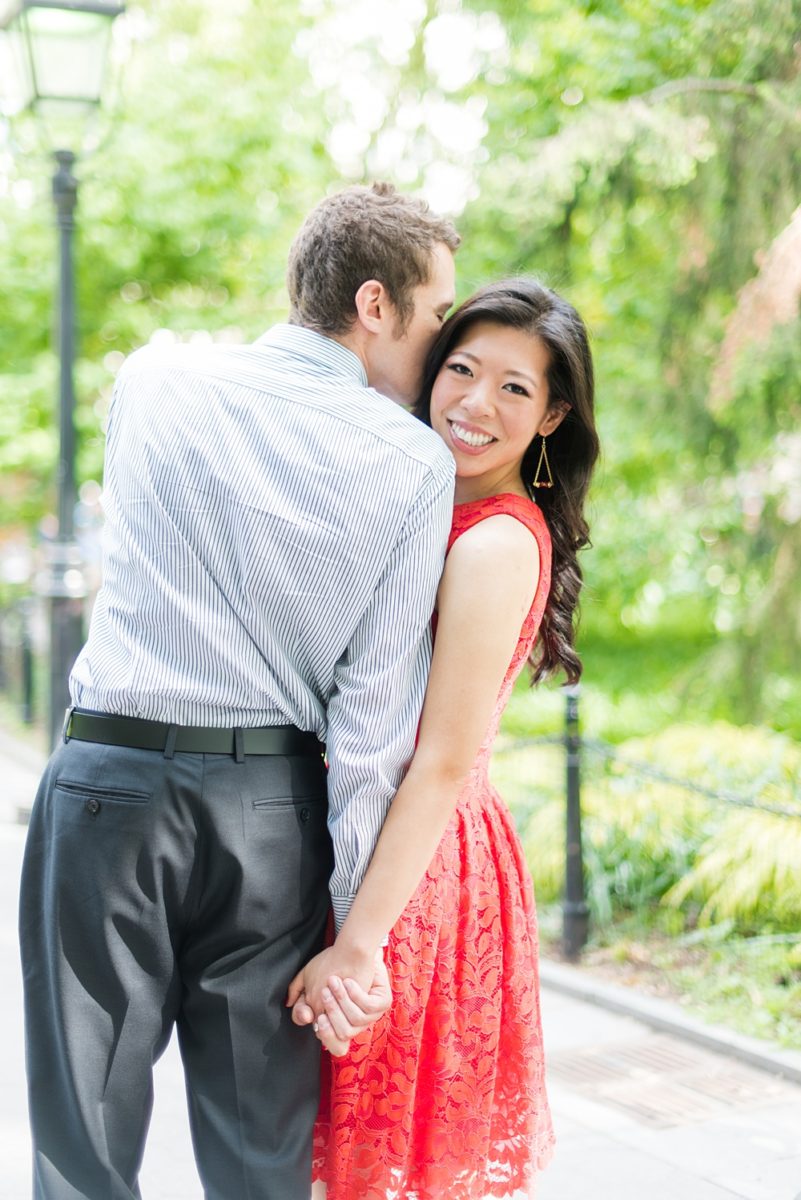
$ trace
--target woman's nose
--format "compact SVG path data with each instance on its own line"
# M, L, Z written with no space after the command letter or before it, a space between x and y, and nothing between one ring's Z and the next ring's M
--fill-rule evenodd
M464 395L462 403L466 410L475 415L492 413L493 401L491 389L481 382L474 382Z

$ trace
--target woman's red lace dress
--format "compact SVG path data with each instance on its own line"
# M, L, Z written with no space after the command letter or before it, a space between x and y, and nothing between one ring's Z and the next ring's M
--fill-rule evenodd
M535 1174L549 1159L554 1140L545 1089L538 981L538 941L533 889L522 848L506 806L488 782L489 758L503 709L534 642L550 586L551 541L544 519L537 505L513 494L457 505L448 547L467 529L491 515L505 513L522 521L537 539L540 557L539 583L481 750L430 868L392 932L385 952L394 994L391 1011L352 1042L348 1055L334 1060L325 1054L321 1107L315 1134L314 1178L327 1182L327 1200L470 1200L531 1194Z

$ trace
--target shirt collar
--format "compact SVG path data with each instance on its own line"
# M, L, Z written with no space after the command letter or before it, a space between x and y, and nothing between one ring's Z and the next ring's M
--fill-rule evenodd
M363 364L356 354L337 341L302 326L278 323L257 339L256 345L278 349L286 356L297 360L316 371L327 371L333 374L351 376L360 387L368 388L368 378Z

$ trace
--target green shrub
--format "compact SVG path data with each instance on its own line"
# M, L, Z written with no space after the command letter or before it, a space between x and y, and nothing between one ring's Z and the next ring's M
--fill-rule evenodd
M801 928L801 818L788 818L768 813L742 810L730 814L701 847L691 870L664 895L664 902L682 908L690 899L702 904L698 921L703 924L731 918L740 928L763 929Z

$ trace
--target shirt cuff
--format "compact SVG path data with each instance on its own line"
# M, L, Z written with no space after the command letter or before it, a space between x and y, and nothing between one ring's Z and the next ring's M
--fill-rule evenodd
M355 895L339 896L332 896L331 898L335 924L335 932L338 935L353 903Z
M335 896L331 895L331 901L334 915L335 927L335 933L338 935L354 901L355 895L341 896ZM382 939L381 948L386 949L389 940L388 935Z

